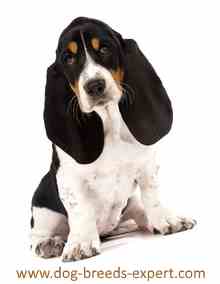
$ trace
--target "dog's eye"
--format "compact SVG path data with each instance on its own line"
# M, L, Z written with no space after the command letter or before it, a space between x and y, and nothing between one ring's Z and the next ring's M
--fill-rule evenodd
M105 56L109 56L111 53L111 51L109 47L105 46L104 46L99 49L101 50L99 50L101 55Z
M63 60L65 64L70 65L72 65L75 61L75 59L73 55L69 53L65 53L63 56Z

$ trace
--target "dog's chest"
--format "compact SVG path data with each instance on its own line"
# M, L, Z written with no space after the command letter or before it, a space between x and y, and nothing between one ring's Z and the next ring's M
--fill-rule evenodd
M116 142L112 141L112 145L110 142L105 147L99 164L97 164L97 168L87 178L89 193L95 208L97 221L97 227L100 234L104 234L109 232L117 226L119 222L123 208L125 208L128 200L133 193L136 187L136 180L142 167L142 160L143 150L139 149L135 144L121 140Z
M76 179L80 180L84 188L78 188L73 184L74 190L82 191L86 192L87 196L95 211L96 220L98 232L101 234L105 234L109 232L117 226L120 219L122 210L126 205L129 198L133 193L136 187L136 180L148 157L149 147L144 146L137 142L131 134L122 120L120 115L116 115L113 120L104 120L105 138L105 142L103 152L97 160L91 164L85 165L80 165L73 161L65 161L66 155L61 154L60 150L57 151L61 161L61 168L59 172L59 180L61 186L71 187L67 181L76 182ZM60 176L63 171L63 177ZM66 165L69 165L68 170ZM69 173L67 177L67 172Z

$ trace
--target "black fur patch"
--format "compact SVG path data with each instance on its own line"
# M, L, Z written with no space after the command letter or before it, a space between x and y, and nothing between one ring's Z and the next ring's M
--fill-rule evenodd
M53 147L53 155L51 167L50 171L43 177L40 183L33 196L32 201L32 207L44 207L67 216L67 213L64 207L62 202L59 197L57 184L56 179L56 173L59 166L59 161L56 152L55 147ZM33 216L31 222L31 227L35 226L34 225L34 221Z

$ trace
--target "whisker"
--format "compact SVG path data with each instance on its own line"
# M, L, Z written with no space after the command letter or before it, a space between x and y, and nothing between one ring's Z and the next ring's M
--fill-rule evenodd
M73 96L68 103L67 108L67 113L68 113L73 110L71 110L71 109L74 98Z
M121 90L122 90L124 97L123 95L123 100L125 103L127 108L128 108L129 102L129 94L124 87L121 86ZM128 93L128 96L125 95Z
M135 92L131 86L123 82L122 85L126 87L124 88L128 91L129 99L132 101L129 103L133 103L133 102L135 98Z
M77 100L74 100L73 107L73 114L77 121L78 122L79 122L78 119L78 115L77 106L77 102L78 104Z
M73 96L68 103L67 109L67 113L70 113L71 111L71 116L72 114L75 118L77 122L81 127L82 123L86 123L86 118L87 116L82 113L79 105L78 100L76 96Z
M120 88L124 94L128 95L123 97L126 99L124 100L126 104L127 107L133 103L135 98L135 93L131 86L123 82L120 83Z
M80 118L81 112L79 107L78 100L75 105L76 105L76 119L80 126L81 126L81 116Z

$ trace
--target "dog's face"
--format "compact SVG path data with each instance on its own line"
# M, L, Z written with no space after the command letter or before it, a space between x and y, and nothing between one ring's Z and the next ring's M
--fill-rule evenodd
M151 145L159 140L168 133L172 124L172 109L171 104L163 85L152 66L139 48L136 42L131 39L125 39L117 32L112 29L106 24L98 20L80 17L74 20L65 28L60 37L57 50L55 62L48 68L46 85L44 117L47 134L50 140L65 151L79 163L91 163L99 157L104 147L105 135L101 113L108 104L113 102L118 104L121 116L131 133L137 141L145 145Z
M122 94L120 84L123 79L122 53L119 42L115 36L107 29L94 24L88 24L80 28L71 30L62 38L58 52L57 57L58 62L75 95L77 96L80 107L83 112L92 112L98 106L104 106L112 101L119 102Z

